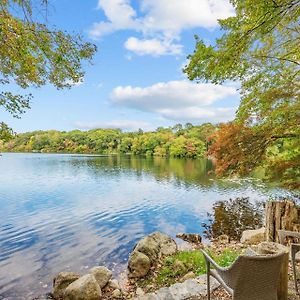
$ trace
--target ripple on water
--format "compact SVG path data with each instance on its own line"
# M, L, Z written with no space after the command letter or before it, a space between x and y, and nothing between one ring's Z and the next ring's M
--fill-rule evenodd
M214 202L237 197L248 196L253 200L265 200L272 191L260 183L253 184L253 181L229 182L214 179L208 172L211 164L200 160L145 159L126 156L121 157L26 154L3 154L0 161L0 177L0 299L31 299L50 290L52 277L58 272L64 270L84 272L91 266L105 264L117 272L124 269L129 253L137 241L144 235L159 230L175 236L178 231L201 232L201 223L207 221L206 213L210 211ZM275 190L279 195L286 192L281 190Z

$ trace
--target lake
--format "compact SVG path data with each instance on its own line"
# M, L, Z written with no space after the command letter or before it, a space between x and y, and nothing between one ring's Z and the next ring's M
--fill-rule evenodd
M208 220L207 212L211 211L214 202L239 197L250 197L251 201L265 201L271 195L286 195L284 190L269 188L257 180L246 179L233 181L215 179L212 172L212 163L208 160L194 160L155 158L140 158L128 156L103 156L44 154L20 154L4 153L0 159L0 299L30 299L50 291L53 276L60 271L84 272L90 267L103 264L114 270L115 274L124 270L130 250L141 237L154 231L162 231L174 237L179 232L188 232L199 233L203 231L202 223Z

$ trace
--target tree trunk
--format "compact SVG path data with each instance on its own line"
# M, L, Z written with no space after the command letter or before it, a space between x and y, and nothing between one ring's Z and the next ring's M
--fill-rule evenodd
M283 245L271 242L263 242L258 245L258 246L254 248L257 253L262 254L278 254L282 252L284 252L285 253L279 277L277 289L277 296L278 300L287 300L288 298L288 278L289 256L289 248L284 246Z
M292 231L294 230L298 231L298 227L296 223L298 222L298 209L293 201L286 200L284 201L270 201L266 203L266 221L265 219L266 225L266 241L271 242L279 242L277 232L279 230L288 230Z

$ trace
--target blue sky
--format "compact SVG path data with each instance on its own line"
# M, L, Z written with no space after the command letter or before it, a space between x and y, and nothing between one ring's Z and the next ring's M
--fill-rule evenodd
M34 96L30 109L19 120L11 117L7 112L0 110L0 120L6 122L17 132L52 129L63 130L102 128L121 128L125 130L136 130L140 128L151 130L161 126L169 126L179 123L191 122L197 124L209 121L214 123L231 120L239 103L239 96L235 85L229 83L223 86L217 86L210 84L197 84L188 81L182 71L187 55L194 51L194 34L198 34L207 43L212 43L220 33L216 19L233 15L233 10L227 0L92 0L86 1L52 0L49 9L48 22L68 31L82 34L86 40L95 43L99 49L91 65L84 65L86 73L83 83L68 90L57 90L51 86L31 90ZM25 92L12 87L14 91Z

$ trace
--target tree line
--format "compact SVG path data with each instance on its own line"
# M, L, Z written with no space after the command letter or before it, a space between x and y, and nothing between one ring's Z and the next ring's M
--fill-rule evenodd
M141 130L134 132L123 132L119 129L95 129L87 131L74 130L69 132L52 130L46 131L37 131L17 134L13 134L3 123L2 131L0 128L0 151L23 152L39 152L48 153L52 152L61 153L92 153L99 154L128 153L136 155L156 156L185 157L189 158L204 157L207 149L208 141L208 137L216 130L216 126L208 123L197 126L188 123L184 126L180 124L167 128L159 127L156 131L150 132L144 132Z
M95 129L87 131L74 130L69 132L52 130L44 131L38 131L16 134L3 123L0 123L0 151L17 152L66 153L113 154L127 154L147 156L190 158L194 159L208 157L214 161L216 175L221 176L232 176L237 174L244 176L257 173L263 173L264 178L278 181L285 186L295 189L300 189L300 140L294 136L270 137L261 132L257 132L256 129L240 124L230 122L216 125L205 123L201 125L181 124L166 128L160 127L151 132L145 132L141 129L135 132L123 132L119 129Z

